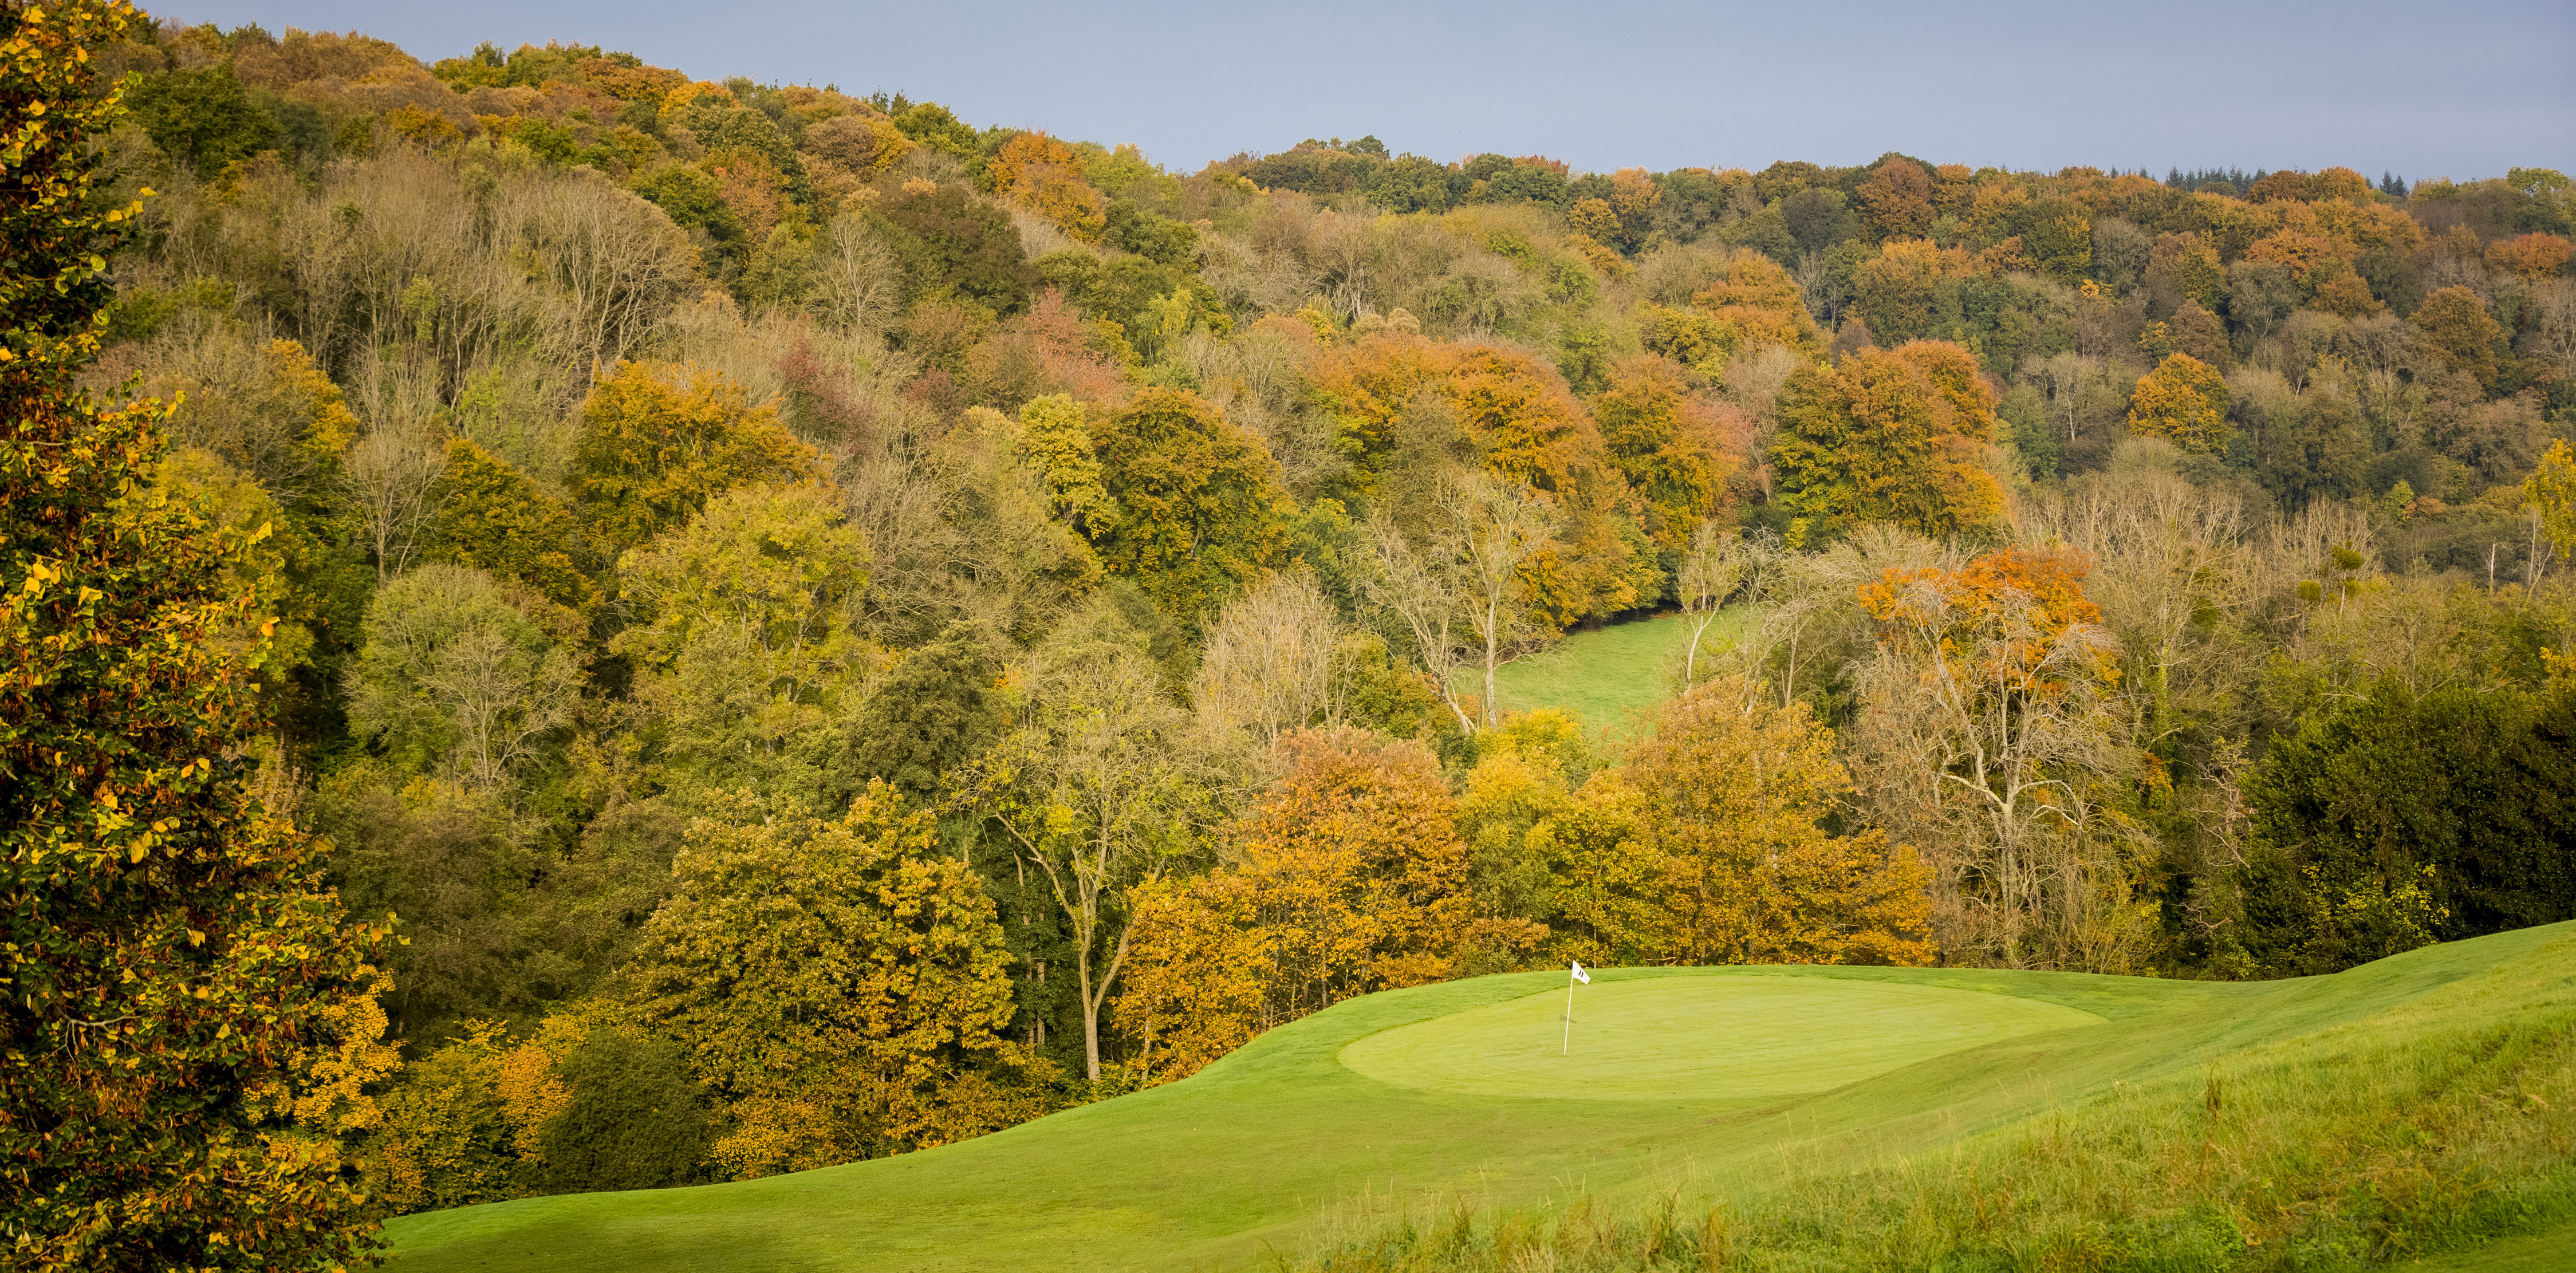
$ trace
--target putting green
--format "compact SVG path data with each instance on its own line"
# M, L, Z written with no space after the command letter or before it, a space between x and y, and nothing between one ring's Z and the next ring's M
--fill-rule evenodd
M1805 977L1655 977L1576 986L1570 1045L1565 1039L1565 993L1558 991L1516 998L1364 1036L1339 1051L1341 1064L1363 1075L1398 1086L1495 1096L1638 1100L1762 1100L1820 1092L1963 1049L2019 1035L2103 1023L2103 1016L2039 1000L1919 984Z

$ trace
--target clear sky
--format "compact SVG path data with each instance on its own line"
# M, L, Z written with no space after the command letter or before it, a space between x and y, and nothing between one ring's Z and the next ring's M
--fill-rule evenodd
M1853 165L1893 148L1936 161L2046 170L2076 164L2124 168L2348 166L2409 177L2498 175L2514 164L2576 170L2576 0L2481 3L2003 3L1975 5L1767 3L1419 4L1334 0L1262 4L1014 3L986 0L832 4L806 0L450 0L402 5L327 0L174 0L151 11L177 21L361 31L394 41L425 61L467 52L477 41L597 44L711 80L736 75L937 99L972 124L1043 128L1065 138L1137 143L1155 160L1186 171L1239 150L1276 151L1307 137L1378 135L1390 148L1448 160L1485 150L1555 155L1581 169L1761 166L1784 157Z

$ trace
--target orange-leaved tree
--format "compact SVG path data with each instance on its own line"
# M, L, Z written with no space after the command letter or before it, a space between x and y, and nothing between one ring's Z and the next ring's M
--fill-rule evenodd
M1668 558L1685 550L1700 527L1721 518L1727 482L1740 464L1741 440L1750 430L1750 422L1731 406L1714 402L1692 391L1672 361L1647 355L1614 366L1608 386L1593 404L1611 459L1644 505L1641 517L1645 533Z
M261 806L248 749L264 725L253 675L274 627L232 573L264 526L239 535L150 477L167 451L157 403L102 410L75 383L96 352L111 292L105 262L140 211L106 204L98 180L102 140L121 114L117 89L96 83L97 57L145 21L123 0L75 0L59 7L10 6L0 45L0 889L6 1029L0 1044L0 1238L13 1268L315 1268L355 1261L370 1245L365 1199L336 1138L377 1118L363 1087L394 1067L373 996L386 984L370 962L384 929L352 925L317 879L316 842Z
M1496 480L1534 492L1548 505L1557 526L1553 543L1521 568L1534 605L1556 626L1627 609L1648 590L1654 562L1640 559L1627 520L1634 500L1608 454L1598 425L1554 369L1526 352L1476 344L1439 344L1411 335L1388 335L1329 350L1310 369L1324 406L1337 418L1343 446L1359 467L1358 485L1372 493L1403 478L1389 509L1408 531L1417 531L1442 508L1441 487L1458 488L1456 472L1399 473L1422 457L1398 456L1399 440L1411 430L1414 450L1453 452L1439 461L1452 471L1475 456Z
M1279 744L1289 772L1258 804L1238 831L1244 859L1239 869L1253 892L1257 923L1276 935L1270 1014L1275 1020L1288 1020L1374 990L1428 983L1451 975L1469 916L1466 851L1456 832L1448 782L1423 746L1345 728L1299 732Z
M1132 963L1113 1004L1118 1025L1137 1045L1122 1064L1127 1082L1149 1087L1189 1076L1242 1045L1272 1025L1270 993L1277 966L1277 933L1258 923L1258 899L1245 876L1223 871L1191 879L1163 878L1135 888L1128 897L1133 932Z
M1639 795L1638 838L1663 861L1666 885L1658 953L1663 961L1693 964L1730 963L1929 964L1936 952L1928 937L1930 872L1907 845L1891 845L1879 829L1846 836L1830 834L1823 825L1853 787L1833 753L1833 732L1814 722L1806 703L1781 704L1760 685L1729 676L1696 686L1662 710L1653 737L1638 749L1622 777Z
M1781 345L1803 353L1821 353L1825 345L1796 281L1781 266L1758 252L1740 248L1719 262L1716 278L1691 297L1692 306L1720 323L1719 343L1728 353L1770 345Z
M1910 160L1891 156L1854 192L1864 220L1883 239L1919 238L1931 233L1935 213L1933 181L1923 168Z

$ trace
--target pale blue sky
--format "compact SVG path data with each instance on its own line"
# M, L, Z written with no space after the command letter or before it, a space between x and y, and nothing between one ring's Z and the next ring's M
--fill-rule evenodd
M1330 0L1262 5L949 3L831 4L799 0L609 3L598 0L465 0L385 5L333 0L179 0L152 10L177 21L367 31L430 61L468 51L477 41L595 43L711 79L736 75L943 101L970 123L1041 127L1066 138L1139 143L1153 159L1186 171L1240 149L1279 150L1305 137L1377 135L1392 148L1447 160L1483 150L1550 153L1583 169L1761 166L1782 157L1850 165L1895 148L1930 159L2019 168L2211 166L2392 169L2407 177L2498 175L2514 164L2576 169L2576 2L2548 0L2456 5L2359 0L2338 5L2246 3L2082 4L1403 4Z

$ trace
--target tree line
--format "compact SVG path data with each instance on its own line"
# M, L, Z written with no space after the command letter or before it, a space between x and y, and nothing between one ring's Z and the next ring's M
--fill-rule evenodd
M99 3L11 13L16 182L9 282L10 736L14 979L59 988L16 1004L7 1076L20 1233L67 1265L128 1249L263 1266L358 1252L367 1217L538 1193L740 1179L941 1144L1191 1073L1269 1027L1372 990L1554 963L1926 963L2215 977L2291 976L2576 913L2575 295L2564 175L2372 183L2357 172L2022 173L1919 160L1591 174L1539 155L1436 161L1335 138L1173 173L1136 151L966 123L937 103L687 75L594 47L492 48L429 64L369 37L179 26ZM1619 739L1500 702L1498 672L1582 627L1673 610L1691 631L1662 709ZM186 1201L248 1160L270 1180L227 1212Z

